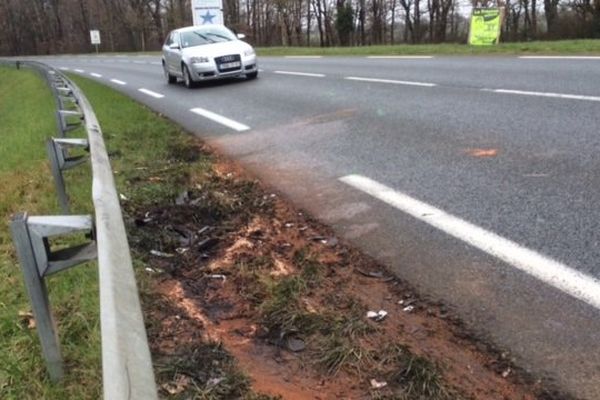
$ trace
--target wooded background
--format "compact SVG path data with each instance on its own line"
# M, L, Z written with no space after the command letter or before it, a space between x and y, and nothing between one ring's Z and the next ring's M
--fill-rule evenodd
M225 23L229 27L248 36L248 41L257 46L336 46L415 43L465 42L468 32L468 19L473 6L503 6L507 10L502 35L503 41L600 37L600 0L497 0L500 2L485 0L460 0L224 0ZM48 54L86 52L92 51L89 34L90 29L100 29L102 37L101 51L144 51L160 49L166 34L172 29L192 24L190 0L0 0L0 55Z

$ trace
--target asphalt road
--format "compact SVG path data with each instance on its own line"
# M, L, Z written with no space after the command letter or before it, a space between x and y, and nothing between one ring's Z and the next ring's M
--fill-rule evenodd
M515 57L437 57L428 59L308 58L261 58L259 80L205 84L194 90L164 83L158 56L64 56L42 58L50 64L104 82L162 113L236 159L290 199L336 229L338 233L384 263L428 297L446 302L478 334L510 352L518 364L584 399L600 399L600 222L600 59L522 59Z

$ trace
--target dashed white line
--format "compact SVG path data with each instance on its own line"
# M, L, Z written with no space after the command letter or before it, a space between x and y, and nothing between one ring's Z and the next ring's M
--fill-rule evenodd
M156 65L160 65L163 63L159 62L152 62L149 64Z
M220 124L224 125L239 132L249 130L250 127L215 113L201 108L194 108L190 110L190 111L198 115L202 116Z
M600 102L600 97L596 96L578 95L570 94L566 94L546 92L524 91L517 90L497 89L489 89L483 88L482 91L497 93L510 94L530 96L546 97L553 98L565 99L576 100L591 101Z
M318 59L323 57L321 56L312 55L308 55L304 56L286 56L283 58L294 59Z
M401 85L419 86L426 87L434 87L438 84L422 82L408 81L395 80L381 79L372 78L354 77L345 77L346 80L359 81L379 83L385 83Z
M126 82L116 79L110 79L111 82L121 85L126 85Z
M102 76L101 74L95 73L90 73L90 75L97 78L101 78Z
M558 60L562 59L569 60L600 60L600 56L519 56L520 59L542 59Z
M80 73L84 73L85 71L81 69L74 69L74 71Z
M310 73L297 72L289 71L274 71L275 74L288 75L302 76L309 77L319 77L321 78L326 76L324 74Z
M158 99L164 97L164 95L150 90L143 88L141 88L137 90L145 94Z
M429 56L425 55L421 56L417 55L412 55L398 56L390 55L388 56L368 56L365 58L372 59L432 59L435 57L433 56Z
M426 223L490 255L495 257L520 270L600 310L600 281L563 264L500 236L461 219L433 206L420 201L364 176L358 175L349 175L339 179L343 182L376 198L410 215L418 220Z
M139 64L146 64L146 62L144 61L133 61L134 63Z
M66 67L61 67L58 69L65 71L67 71L71 69L67 67Z

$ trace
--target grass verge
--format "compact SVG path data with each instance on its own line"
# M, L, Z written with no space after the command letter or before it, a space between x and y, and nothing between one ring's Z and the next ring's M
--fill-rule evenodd
M47 377L36 330L29 327L33 323L20 269L15 256L9 231L10 215L25 210L31 215L59 214L53 183L46 159L45 140L55 132L55 102L45 82L34 72L28 69L17 70L0 66L0 123L3 143L0 149L0 186L0 215L2 219L0 228L0 336L0 399L61 399L65 398L84 399L100 397L99 321L97 275L94 264L83 265L50 278L47 285L62 344L63 355L69 373L61 384L52 384ZM84 167L67 173L68 187L75 213L89 213L91 209L91 184L88 173ZM60 239L57 245L67 245L72 240Z
M529 42L503 43L496 46L471 46L464 44L458 44L386 45L351 47L332 47L328 48L314 47L262 47L257 49L258 56L283 56L306 55L339 56L366 56L391 55L502 55L600 55L600 40L590 39L586 40L539 41Z

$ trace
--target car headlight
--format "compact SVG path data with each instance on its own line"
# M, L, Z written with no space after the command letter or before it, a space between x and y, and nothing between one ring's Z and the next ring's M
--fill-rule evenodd
M252 49L245 50L244 52L244 56L246 56L246 57L255 55L255 53L254 49L250 48Z
M191 57L190 59L191 63L207 63L209 62L209 58L207 57Z

